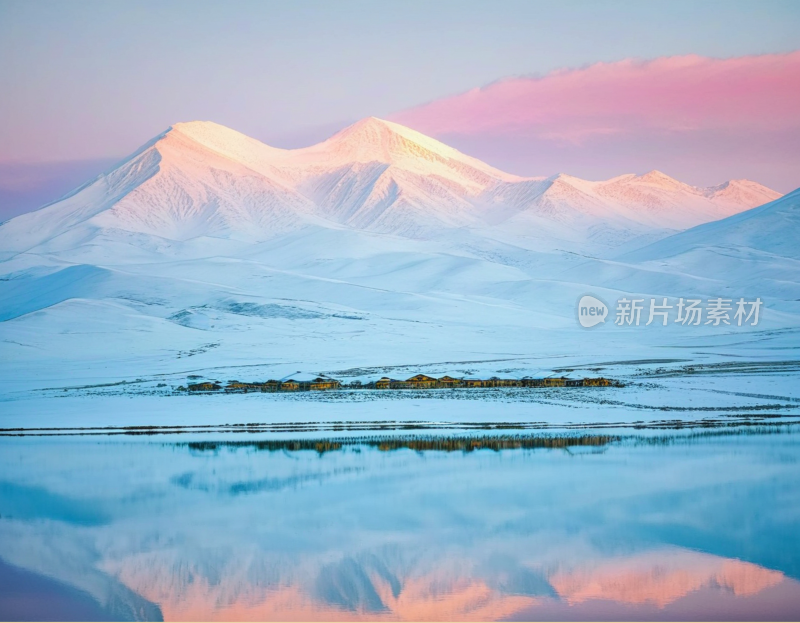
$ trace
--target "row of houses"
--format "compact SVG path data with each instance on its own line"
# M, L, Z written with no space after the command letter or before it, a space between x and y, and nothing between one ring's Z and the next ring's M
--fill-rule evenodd
M418 374L407 379L401 380L384 377L376 381L365 383L357 381L345 385L334 378L320 376L310 380L296 380L291 378L283 380L270 380L263 382L251 382L230 381L224 387L217 382L207 382L192 384L185 388L180 388L192 392L213 392L223 390L227 393L313 391L335 390L344 388L349 389L369 389L386 390L411 389L476 388L519 387L539 388L556 387L607 387L617 383L603 377L575 379L564 377L551 377L539 378L527 377L516 379L492 377L488 379L483 379L467 377L459 378L448 376L437 378L422 374Z
M518 379L492 377L488 379L470 378L455 378L448 376L437 378L419 374L405 380L400 380L383 377L374 383L374 389L423 389L446 388L484 388L507 387L581 387L588 386L599 387L612 385L612 381L603 377L576 379L564 377L552 377L540 378L526 377Z
M340 381L327 377L318 377L312 380L297 380L293 379L279 380L270 380L260 383L245 383L237 381L231 381L224 388L225 392L232 393L265 392L292 391L316 391L342 389L342 385Z

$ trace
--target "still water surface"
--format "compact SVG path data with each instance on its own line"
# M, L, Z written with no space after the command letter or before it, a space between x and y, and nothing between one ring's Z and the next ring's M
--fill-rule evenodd
M602 438L554 443L420 442L286 443L274 437L237 435L149 437L7 437L0 440L0 619L315 620L800 619L800 429L790 427L686 436Z

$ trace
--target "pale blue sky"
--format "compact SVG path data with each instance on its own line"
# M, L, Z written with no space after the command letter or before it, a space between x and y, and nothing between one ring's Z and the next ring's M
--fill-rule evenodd
M397 2L57 2L0 0L0 162L85 159L122 156L178 120L210 119L278 145L294 146L321 138L346 123L368 115L383 116L414 105L482 85L505 76L545 73L553 69L632 57L646 58L689 53L719 57L787 51L800 47L800 1L721 2Z

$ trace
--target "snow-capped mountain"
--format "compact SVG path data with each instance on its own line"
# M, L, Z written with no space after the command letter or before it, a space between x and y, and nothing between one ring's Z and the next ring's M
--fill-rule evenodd
M621 252L696 223L741 211L778 194L752 182L731 182L708 190L692 187L655 172L594 183L563 174L546 179L511 176L409 129L376 119L365 119L318 145L302 149L277 149L222 126L204 122L176 124L109 171L51 205L0 224L0 342L8 378L42 379L42 370L95 377L112 362L115 370L176 369L190 356L228 365L264 359L342 366L384 361L503 359L509 353L546 352L561 357L566 346L584 351L590 346L574 336L574 303L590 286L599 296L633 292L681 296L723 293L735 274L745 274L747 252L767 261L773 244L791 245L798 224L777 208L761 208L691 230L630 257ZM713 245L763 234L716 279L702 272L719 253ZM797 258L780 258L780 284L762 290L778 296L795 291ZM769 304L791 308L790 297Z
M325 217L355 228L414 237L422 237L442 227L459 227L479 222L474 203L486 190L502 182L514 182L522 179L502 172L422 134L399 125L374 118L367 118L345 129L323 143L291 152L283 164L298 178L298 189L313 201Z
M474 234L508 240L535 238L540 249L550 239L558 249L574 244L596 243L601 247L612 247L640 236L659 236L723 217L777 198L779 194L751 181L740 180L705 189L689 186L656 171L641 176L625 175L603 182L592 182L561 174L550 178L522 178L503 172L424 135L394 123L368 117L321 143L304 149L280 150L212 122L177 123L111 170L58 201L34 213L23 215L0 226L0 250L6 255L35 248L43 252L61 251L88 244L105 244L107 240L151 248L179 242L209 238L247 242L263 241L309 226L355 229L420 239L441 237L448 230L470 228Z
M752 182L732 182L710 189L694 188L656 172L595 183L564 175L547 178L521 178L506 174L414 131L369 118L310 148L279 150L219 125L201 122L174 125L111 170L49 206L0 224L0 362L0 379L35 386L72 375L76 382L122 376L269 361L279 366L333 370L390 362L503 360L523 354L586 357L589 348L605 358L609 348L637 349L634 360L662 338L652 331L632 341L623 335L589 343L575 332L574 303L589 290L609 300L624 292L671 296L722 294L744 275L752 284L763 267L774 279L752 295L770 296L772 326L796 323L797 258L787 253L771 265L769 258L796 239L797 221L773 206L790 204L796 196L679 234L630 256L621 253L696 223L739 212L778 194ZM727 258L718 276L708 274L719 257Z
M266 234L284 231L309 218L315 208L307 199L283 183L278 176L271 174L265 155L275 151L263 144L221 127L217 131L204 133L202 141L192 135L205 124L178 124L151 141L111 171L99 176L64 198L38 211L15 218L0 226L0 248L4 252L18 252L38 247L43 251L61 250L85 244L108 232L120 234L142 234L166 240L183 241L203 236L240 237L252 240L260 239Z

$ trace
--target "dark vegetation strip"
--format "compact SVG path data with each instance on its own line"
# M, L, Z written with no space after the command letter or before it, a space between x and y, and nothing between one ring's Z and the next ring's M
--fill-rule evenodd
M639 359L637 360L627 360L603 362L565 367L557 368L552 369L555 372L570 372L579 369L592 369L601 366L614 366L637 365L663 364L689 362L693 360L689 359Z
M616 406L641 410L671 412L729 412L752 411L773 411L791 409L798 409L798 404L782 404L778 403L759 405L733 406L718 407L706 406L700 407L678 406L655 406L605 399L593 400L594 404Z
M543 422L482 422L468 423L444 422L324 422L267 424L263 423L181 426L82 427L78 428L14 428L0 429L0 437L56 436L155 435L201 433L246 433L251 434L395 431L435 431L446 435L448 431L467 430L498 431L513 430L566 431L608 429L659 430L726 429L764 426L766 422L773 426L783 426L800 424L797 420L778 421L782 416L770 414L752 414L745 416L738 414L726 419L709 419L688 421L680 420L662 420L647 422L614 422L571 424L550 424ZM365 437L353 437L354 441Z
M661 368L639 372L636 376L654 378L679 377L697 375L731 374L740 373L752 374L793 372L800 370L800 360L785 360L781 361L745 362L739 361L723 362L707 364L694 364L671 369Z
M70 427L0 428L0 433L23 432L81 432L86 431L133 432L163 431L168 433L174 431L195 431L229 429L234 432L250 429L256 429L273 432L281 432L299 430L321 430L340 429L344 430L417 428L424 429L476 429L481 430L504 429L540 429L545 428L572 429L620 427L630 426L647 428L684 423L688 425L699 425L704 423L719 424L729 423L729 420L659 420L648 422L591 422L575 424L568 423L560 424L541 421L536 422L502 421L479 422L393 421L388 420L360 421L326 421L267 423L232 423L199 425L161 425ZM782 417L774 414L752 414L743 416L739 414L730 417L740 418L747 417L761 419Z
M349 438L275 440L225 440L182 442L164 445L184 447L194 452L218 452L224 449L243 449L272 452L287 451L314 451L320 454L348 449L369 448L381 451L392 451L407 449L419 452L433 451L448 452L470 452L484 449L496 451L515 449L566 449L580 447L603 447L624 442L636 445L659 446L684 444L721 437L745 435L760 435L783 434L792 432L788 427L779 424L767 426L761 425L754 428L737 428L730 430L706 430L683 435L662 435L645 437L634 435L556 435L552 436L532 435L470 436L427 436L393 437L377 436Z
M340 450L346 447L368 447L383 451L392 451L402 449L421 451L469 452L481 449L498 450L528 448L563 448L581 446L604 446L623 438L616 435L542 436L502 435L498 436L363 437L350 439L346 438L320 440L309 439L244 441L246 440L184 442L176 444L198 452L216 452L223 448L246 448L258 451L294 451L311 450L321 453Z
M134 381L129 381L125 380L121 381L108 383L77 386L73 386L54 388L41 388L33 391L50 391L91 389L112 387L128 385L133 385L146 383L149 381L142 379L138 379Z

